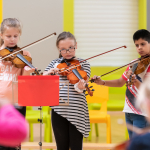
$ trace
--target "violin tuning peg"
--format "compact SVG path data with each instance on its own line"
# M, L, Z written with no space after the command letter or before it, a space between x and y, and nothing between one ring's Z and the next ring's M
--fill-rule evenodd
M90 88L94 87L92 86L88 87Z
M41 70L38 70L39 73Z
M32 73L32 75L35 75L35 73Z
M95 91L95 89L90 90L93 91Z
M85 94L86 97L88 94Z

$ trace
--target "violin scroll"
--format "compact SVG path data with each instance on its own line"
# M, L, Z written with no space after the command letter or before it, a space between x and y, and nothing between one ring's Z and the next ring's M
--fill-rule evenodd
M86 91L89 93L84 95L88 96L87 95L93 96L93 91L96 91L94 89L90 90L90 88L94 87L92 86L88 87L88 84L86 84L85 88L87 89L83 92L87 92Z
M36 70L35 68L35 71L31 74L34 75L43 75L43 71L42 73L41 70ZM41 73L40 74L40 72L41 72Z

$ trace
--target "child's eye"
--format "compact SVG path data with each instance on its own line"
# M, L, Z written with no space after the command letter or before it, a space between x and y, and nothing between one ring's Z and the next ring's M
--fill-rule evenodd
M138 47L138 45L135 46Z
M68 48L73 49L75 48L72 46Z
M14 36L16 38L19 36Z
M9 38L12 36L7 36Z

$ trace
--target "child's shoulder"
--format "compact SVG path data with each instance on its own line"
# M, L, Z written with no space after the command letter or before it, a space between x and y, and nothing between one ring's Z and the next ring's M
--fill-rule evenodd
M88 63L88 61L84 59L80 58L75 58L80 62L81 62L85 63L83 62ZM84 60L85 60L85 61L84 62Z

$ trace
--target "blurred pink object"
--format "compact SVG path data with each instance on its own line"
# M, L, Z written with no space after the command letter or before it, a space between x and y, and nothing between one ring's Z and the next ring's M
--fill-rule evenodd
M9 105L4 105L4 106L0 108L0 145L12 147L14 147L18 145L23 141L24 141L27 136L28 132L28 125L25 119L12 105L8 104Z

